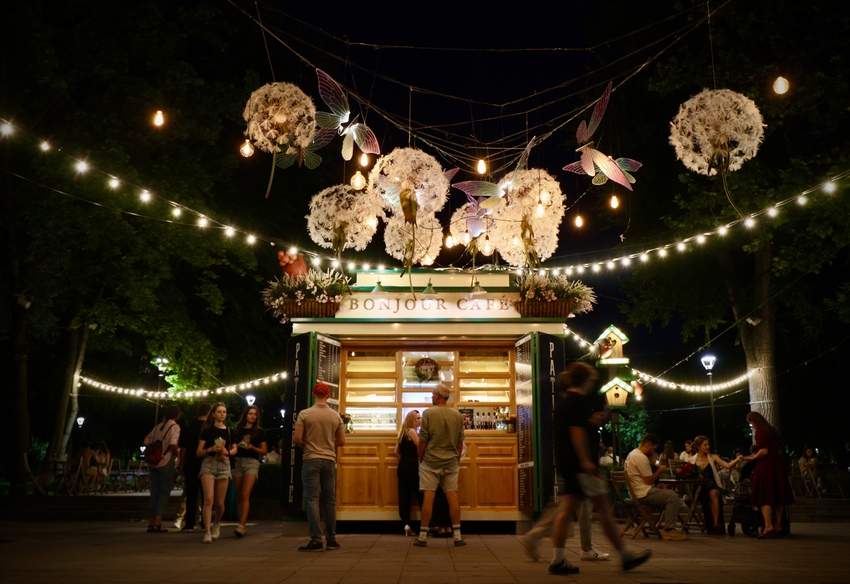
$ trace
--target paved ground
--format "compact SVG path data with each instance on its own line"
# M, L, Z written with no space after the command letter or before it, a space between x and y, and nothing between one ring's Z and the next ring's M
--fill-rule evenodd
M201 533L183 534L172 530L166 534L145 534L144 524L111 522L74 522L0 521L0 580L6 584L46 582L79 583L121 582L228 583L262 584L279 582L313 584L362 582L372 584L406 583L417 584L482 582L488 584L545 582L622 583L676 583L709 582L713 584L763 583L845 583L850 581L850 529L847 524L800 523L793 526L794 535L780 540L759 540L740 535L734 537L695 535L683 543L640 538L627 543L636 549L650 548L655 556L646 564L626 574L619 570L619 561L579 562L576 539L568 540L567 557L582 568L576 576L548 576L546 562L533 563L525 557L518 536L466 534L467 547L453 548L450 540L430 539L427 549L411 547L412 538L393 535L339 534L340 550L317 553L297 552L297 547L307 541L305 536L285 534L281 522L266 521L250 524L247 538L237 540L232 533L233 524L223 524L222 538L210 545L201 544ZM599 549L612 551L595 523L593 537ZM306 531L303 524L285 525L288 533ZM540 550L548 558L552 550L547 539Z

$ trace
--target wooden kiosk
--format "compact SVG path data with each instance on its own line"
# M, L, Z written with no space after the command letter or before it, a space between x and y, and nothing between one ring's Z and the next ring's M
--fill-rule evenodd
M283 508L301 509L300 451L291 444L296 413L311 405L311 387L318 380L331 386L329 404L350 419L350 431L339 453L336 496L339 520L398 520L397 460L392 451L400 425L409 410L429 408L432 388L441 382L453 391L448 404L464 414L468 452L461 464L458 493L464 520L528 521L540 510L554 487L550 423L555 375L564 368L564 325L567 315L522 318L515 304L520 295L508 272L477 273L473 276L482 289L471 295L473 274L458 272L413 272L413 295L407 276L400 278L397 272L363 271L356 273L352 296L345 296L333 318L293 318L293 336L288 345L283 448ZM422 295L430 282L436 294Z

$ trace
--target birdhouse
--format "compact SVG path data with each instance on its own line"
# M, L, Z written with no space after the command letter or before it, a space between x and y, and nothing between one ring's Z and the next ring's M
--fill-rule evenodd
M603 386L598 392L605 396L606 404L610 407L622 407L626 406L627 399L629 394L635 392L631 384L617 377Z
M596 365L625 365L629 363L628 359L624 357L623 346L630 341L617 327L610 325L596 341L599 351L600 357Z

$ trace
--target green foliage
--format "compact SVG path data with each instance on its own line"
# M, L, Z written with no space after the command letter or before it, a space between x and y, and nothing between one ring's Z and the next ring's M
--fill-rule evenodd
M550 302L561 299L575 300L575 306L572 312L576 314L590 311L597 300L593 289L577 280L570 280L566 275L562 274L555 276L549 274L543 275L532 271L515 277L515 284L520 290L520 298L525 301L531 301Z
M348 278L341 273L334 270L325 271L309 269L307 273L295 276L285 274L279 278L274 278L262 292L263 301L278 319L283 316L285 311L281 309L283 301L290 301L294 300L300 304L302 300L315 300L320 303L340 302L343 294L349 289Z
M630 451L638 446L643 435L650 431L653 422L652 417L643 404L638 402L630 403L624 408L619 410L620 414L620 438L623 450L621 454L624 458ZM605 424L605 431L612 432L611 421Z

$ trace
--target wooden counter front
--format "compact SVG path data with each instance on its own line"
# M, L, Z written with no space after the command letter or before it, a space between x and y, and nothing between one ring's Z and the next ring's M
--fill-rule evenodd
M348 435L344 446L339 451L336 499L339 519L398 519L397 458L393 455L394 437L375 437ZM515 514L518 509L517 452L516 434L483 431L478 435L467 432L467 456L461 463L459 475L458 494L462 512L470 519L469 513L483 517L492 513L509 512Z

